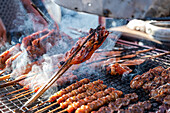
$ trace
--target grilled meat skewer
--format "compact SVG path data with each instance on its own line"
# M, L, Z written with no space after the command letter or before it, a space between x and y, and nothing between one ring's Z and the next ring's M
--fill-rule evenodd
M78 89L76 88L83 86L81 85L86 84L90 82L90 80L85 78L86 79L83 79L65 88L59 91L50 97L49 96L49 100L47 101L52 102L54 101L63 95L68 93L75 89Z
M90 87L87 91L86 89L86 92L79 94L76 96L74 96L69 98L64 102L60 103L61 108L63 109L67 107L68 107L68 105L72 104L72 103L84 98L88 96L90 96L95 93L99 91L101 91L105 89L106 87L107 89L107 86L102 84L97 85L99 86L94 86Z
M92 113L112 113L119 110L122 106L126 106L130 104L130 102L136 102L138 99L138 95L136 93L133 93L129 94L124 95L124 97L123 98L119 98L114 101L115 102L110 102L108 106L102 107L97 111L92 111Z
M5 61L6 63L6 60L10 58L10 57L14 55L20 51L21 51L20 48L21 44L15 44L17 45L13 46L8 50L2 53L1 52L0 59L0 69L3 70L6 66Z
M145 102L139 102L136 104L134 104L127 108L129 109L126 110L122 110L124 109L119 110L118 113L144 113L144 110L149 110L151 108L152 104L148 101L143 101Z
M88 87L89 88L85 91L87 92L80 93L76 96L70 97L64 102L60 103L60 107L58 107L63 109L68 107L68 105L72 104L72 103L84 98L91 95L96 92L104 90L107 86L102 84L98 84L100 85L96 85ZM55 105L56 104L58 104L58 102L56 102L48 106L43 108L43 109L38 110L37 112L42 112L48 108ZM52 110L54 111L50 111L53 112L57 109Z
M100 47L109 34L110 33L106 30L105 29L104 27L99 26L97 30L96 31L92 29L90 29L89 33L90 33L89 35L78 40L76 44L75 43L75 47L74 45L71 50L66 53L64 58L63 61L60 62L60 68L62 64L63 65L65 61L67 61L70 57L83 43L83 42L89 38L90 35L91 37L91 33L95 33L94 34L87 42L78 53L72 60L70 63L71 64L78 64L83 62L89 59L90 59L90 58L97 48L98 49Z
M136 76L131 80L130 85L131 88L133 89L137 88L135 89L142 87L144 83L145 83L151 80L156 76L160 76L162 71L164 70L164 68L160 66L157 67L152 69L151 69L147 72L141 75L142 76L138 75Z
M142 87L145 91L149 91L149 92L154 89L155 89L160 86L170 81L170 68L166 69L161 73L161 76L157 76L151 81L146 82Z
M79 93L85 92L88 88L89 87L91 87L95 85L103 84L103 81L99 80L96 81L92 82L91 82L87 84L82 85L82 86L77 89L71 91L71 92L64 95L57 99L57 103L60 104L62 102L63 102L70 97L75 96Z
M22 46L25 48L27 48L27 47L32 45L32 41L34 41L34 40L39 38L44 35L45 35L49 32L48 29L44 29L44 30L36 32L28 36L23 38L22 42Z
M158 87L158 88L151 90L150 94L151 98L153 98L157 100L158 101L163 101L163 97L165 97L165 96L170 94L170 83L166 83L166 84Z
M107 74L115 75L119 74L118 75L128 74L132 72L132 71L129 67L125 66L120 65L122 64L116 63L112 65L111 65L106 68Z
M92 111L93 110L97 109L105 104L109 103L111 101L116 99L120 97L123 93L120 91L115 90L115 91L110 92L109 94L97 99L97 100L90 102L86 105L83 105L74 112L77 113L88 113Z
M91 96L89 96L83 99L79 100L76 102L74 102L65 109L66 111L70 113L77 109L83 105L84 105L97 99L103 97L107 95L115 90L114 88L107 88L109 89L104 89L106 90L102 91L95 93Z

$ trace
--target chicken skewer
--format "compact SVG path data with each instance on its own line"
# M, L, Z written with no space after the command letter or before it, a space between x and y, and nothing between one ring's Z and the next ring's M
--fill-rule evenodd
M51 30L49 33L39 38L34 40L33 42L32 40L32 45L27 47L27 49L26 49L30 58L36 59L37 58L45 53L46 53L46 44L49 43L53 46L50 47L54 46L54 42L55 44L57 38L53 36L52 36L54 32L54 30ZM52 39L53 41L53 42L51 41Z
M79 100L83 98L91 95L95 92L103 90L108 86L102 84L98 84L100 85L89 86L87 90L86 91L86 92L79 93L79 94L74 96L70 96L66 101L61 103L60 104L60 109L62 106L63 110L65 108L72 103ZM41 109L35 112L42 112L52 106L55 106L53 105L59 104L58 102L56 102L52 104Z
M5 71L12 70L10 68L12 63L17 57L20 56L21 53L22 53L22 51L20 51L16 54L12 58L8 59L8 61L5 62L6 66L2 72L3 74ZM29 48L32 47L33 45L31 45L27 47L28 48L27 50L28 53L30 53L31 51L29 51ZM49 32L49 33L42 37L47 37L47 36L50 36L51 32L53 32L53 31ZM33 57L33 55L37 56L37 54L39 54L39 53L31 53ZM40 38L41 39L41 38ZM37 39L38 40L38 39ZM24 42L25 42L25 41ZM33 50L32 50L33 51Z
M63 61L60 62L61 66L63 63L63 62L67 61L78 48L82 45L84 45L81 50L73 59L70 63L71 64L78 64L83 62L89 59L90 59L90 58L96 49L98 49L102 44L109 34L109 32L104 29L106 28L98 26L98 28L94 30L92 29L90 30L90 34L86 37L84 37L78 40L76 44L75 43L75 47L74 45L71 50L66 53L64 58ZM87 40L89 41L86 41Z

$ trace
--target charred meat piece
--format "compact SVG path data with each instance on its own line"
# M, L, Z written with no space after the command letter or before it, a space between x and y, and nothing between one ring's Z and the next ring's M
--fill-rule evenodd
M170 113L168 111L169 109L168 105L162 104L164 105L159 106L159 110L155 112L158 113Z
M71 64L78 64L83 62L91 58L92 55L95 51L97 49L100 47L109 34L109 33L105 28L100 26L99 29L97 29L91 39L90 38L87 42L74 58L72 60L70 63ZM76 46L73 46L71 50L66 53L64 58L63 61L67 61L74 53L83 43L86 39L88 39L92 32L93 31L95 30L91 29L90 32L91 33L87 36L79 39L75 45Z
M80 93L84 92L90 87L95 86L93 85L98 85L103 83L103 81L99 80L95 81L94 81L87 84L82 85L82 86L77 89L73 90L70 92L61 96L61 97L57 99L57 103L60 104L60 103L65 101L70 97L78 95Z
M83 105L84 105L93 101L99 98L103 97L107 95L115 90L114 88L107 88L109 89L105 89L104 91L97 92L95 93L91 96L89 96L76 102L73 102L73 104L69 105L67 109L66 108L67 112L69 112L70 113L74 111L75 110L76 110Z
M123 94L121 91L115 91L117 90L113 91L110 93L108 93L110 94L103 97L99 98L96 100L91 102L86 105L83 105L74 112L76 113L88 113L92 111L92 110L96 110L97 109L105 104L109 103L109 102L118 98Z
M119 75L128 74L132 72L132 71L129 67L125 66L120 65L122 64L116 63L114 64L113 64L109 66L108 66L106 70L108 71L106 72L111 72L107 74L115 75Z
M63 95L68 93L75 89L78 89L76 88L83 86L81 85L86 84L90 82L90 80L85 78L86 79L83 79L65 88L55 93L54 95L50 96L48 101L51 102L55 101L57 99Z
M142 87L144 83L145 83L152 80L152 78L153 80L155 76L160 76L161 74L165 69L163 67L159 66L157 67L156 67L152 69L151 69L147 72L141 75L142 76L138 75L136 76L131 80L130 85L131 88L134 89L136 88L137 89Z
M167 95L164 99L163 103L170 106L170 95Z
M169 80L170 82L170 76L169 75L166 75L162 76L158 76L153 79L153 80L146 83L141 87L146 91L150 91L149 92L153 89L154 89L160 86L161 85L162 85L168 82Z
M158 87L158 88L151 90L150 94L151 98L153 98L157 100L158 101L163 101L163 97L165 97L165 96L170 94L170 83L166 83L166 84Z
M70 97L64 102L60 103L60 105L62 109L66 108L70 105L74 103L72 102L76 102L86 97L90 96L99 91L105 90L104 89L108 86L101 84L100 85L96 85L88 88L86 91L86 92L81 93L76 96Z
M113 113L113 111L110 107L104 106L105 107L101 107L98 111L93 111L90 113Z
M143 102L139 102L136 104L134 104L129 107L127 107L129 108L125 110L121 109L117 112L120 113L144 113L144 110L147 110L151 109L151 103L149 101L145 101Z
M23 38L22 42L22 46L25 48L27 48L27 47L32 45L32 40L33 42L36 38L37 39L46 34L49 32L48 29L44 29L44 30L36 32L28 36Z
M118 111L121 107L129 105L130 102L134 102L138 100L138 95L135 93L130 93L132 94L127 94L123 97L125 98L119 98L115 100L117 101L109 103L109 107L113 110L111 111Z

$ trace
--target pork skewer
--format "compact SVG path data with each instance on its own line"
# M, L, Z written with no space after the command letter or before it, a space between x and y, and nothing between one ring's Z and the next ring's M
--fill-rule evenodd
M146 110L149 110L151 108L152 104L148 101L143 101L145 102L139 102L136 104L134 104L127 108L129 109L125 110L122 109L117 112L119 113L133 113L131 112L135 113L133 112L143 113L145 109Z
M109 103L109 102L118 98L123 94L121 91L116 90L111 92L107 95L102 97L101 97L94 101L90 102L86 105L83 105L74 112L76 113L88 113L92 111L93 110L97 109L105 104Z
M63 95L68 93L71 92L71 91L76 89L80 87L85 84L89 83L90 81L90 80L86 78L84 79L83 79L67 87L66 88L59 91L50 97L49 97L48 101L51 102L55 101L57 99Z
M136 102L138 99L138 95L135 93L132 93L124 95L124 97L122 98L117 98L114 102L110 102L108 106L101 107L98 111L93 111L90 113L102 113L107 112L108 113L112 113L119 110L121 107L126 106L130 104L130 102Z
M146 82L142 87L144 90L148 92L149 90L149 92L154 89L155 89L160 86L168 82L169 80L170 82L170 75L169 77L170 73L170 68L166 69L161 73L161 76L157 76L151 81Z
M145 83L151 80L156 76L160 76L162 71L164 70L164 68L160 66L157 67L153 69L150 69L149 71L145 73L140 76L140 75L135 76L131 81L130 83L130 87L134 89L135 87L136 89L142 87L144 83Z
M90 58L91 56L97 48L99 48L104 41L107 37L109 34L109 32L104 29L106 28L98 26L95 30L92 30L90 35L83 39L86 39L82 41L80 41L78 42L76 47L71 49L71 51L66 54L65 61L63 61L62 66L59 70L59 71L54 74L46 84L44 84L44 86L29 100L25 103L23 107L24 107L33 102L49 88L61 75L62 77L62 75L65 71L73 65L71 64L76 64L76 62L73 62L74 61L79 60L76 58L80 58L80 54L82 55L84 54L85 56L81 58L79 63L80 63ZM88 43L87 44L87 45L84 44ZM89 50L90 47L90 52ZM74 57L77 56L79 57ZM97 36L98 34L98 38ZM80 53L78 52L80 51ZM72 58L73 60L72 62ZM95 39L96 38L98 39Z
M165 97L165 96L170 94L170 83L166 83L166 84L158 87L158 88L151 90L150 94L151 98L153 98L157 100L158 101L162 101L163 97Z
M74 102L67 107L64 111L66 111L70 113L72 112L81 106L93 101L97 99L98 98L100 98L107 95L116 89L112 88L107 88L109 89L104 89L106 90L102 91L95 93L91 96L89 96L83 99L79 100L76 102Z
M87 84L83 85L77 89L74 90L69 93L68 93L57 99L58 104L61 104L59 103L63 102L70 97L75 96L79 93L85 92L88 88L88 87L92 87L94 85L98 85L103 83L104 82L100 80L96 80L98 81L91 82Z
M86 78L84 79L83 79L73 84L70 84L72 85L65 87L67 88L62 89L54 94L55 95L50 96L48 100L38 105L39 106L40 106L48 102L53 102L57 99L63 95L68 93L71 92L71 91L76 89L80 87L84 84L86 84L90 82L90 80ZM32 108L37 107L37 105L35 106Z
M56 109L63 108L64 109L65 108L69 105L72 104L72 103L77 101L88 96L92 95L94 93L105 89L107 86L102 84L98 84L100 85L96 85L88 87L89 88L85 91L87 92L79 93L79 94L74 96L70 96L66 101L61 103L60 104L60 107ZM58 102L56 102L52 104L41 109L35 112L42 112L52 106L55 106L53 105L59 104Z
M96 80L98 81L91 82L87 84L82 85L82 86L77 89L75 89L70 92L63 95L57 99L57 103L59 104L63 102L70 97L75 96L80 93L81 93L85 92L88 88L94 86L94 85L98 85L103 83L104 82L100 80ZM56 101L53 99L57 98L54 96L53 95L51 99L50 97L48 101L51 102Z
M138 95L135 93L131 93L133 94L127 94L123 97L125 98L120 98L115 100L117 101L109 103L109 107L114 111L118 111L122 106L126 106L129 105L130 102L136 102L138 99Z

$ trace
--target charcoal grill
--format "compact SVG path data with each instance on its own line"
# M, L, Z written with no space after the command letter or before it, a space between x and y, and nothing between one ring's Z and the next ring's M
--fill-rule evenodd
M170 55L166 55L164 56L149 60L146 62L138 66L131 67L133 70L134 71L130 74L126 76L115 76L107 75L106 76L105 71L101 71L102 69L97 73L92 74L88 74L88 70L83 72L85 72L85 73L80 75L78 79L87 78L88 78L92 81L94 81L100 79L104 81L104 84L108 86L109 87L113 87L117 89L117 90L121 90L125 94L136 92L139 96L139 101L144 101L149 99L149 98L148 94L143 91L143 89L131 89L129 84L131 79L136 75L139 74L141 74L147 71L151 68L153 68L159 65L163 66L165 68L170 67ZM15 110L20 108L32 95L33 94L30 94L21 98L11 101L10 100L11 97L17 93L10 95L9 95L2 97L0 97L0 112L3 113L13 113ZM125 54L129 54L129 53L134 51L146 49L151 48L152 47L145 46L141 46L137 44L123 40L119 39L117 42L115 47L127 49L126 50ZM16 90L21 88L23 87L17 84L16 85L5 87L0 89L0 94L3 95L5 94ZM167 51L159 49L156 49L150 52L143 53L138 56L139 57L146 55L155 55L159 53L162 53L167 52ZM155 112L161 104L151 99L152 107L149 112ZM22 109L23 112L25 112L34 105L41 103L43 103L46 99L40 97L32 106L28 107L25 108L27 109ZM51 107L52 108L46 110L45 112L49 111L59 106L60 105L58 105ZM44 107L50 104L51 103L47 103L42 106L40 108ZM80 72L76 71L73 73L79 75L79 73ZM59 88L63 88L70 84L68 84ZM38 108L31 112L37 111L40 107L38 107ZM0 83L4 83L7 81L1 81ZM24 92L24 90L22 91L16 92L19 93Z

